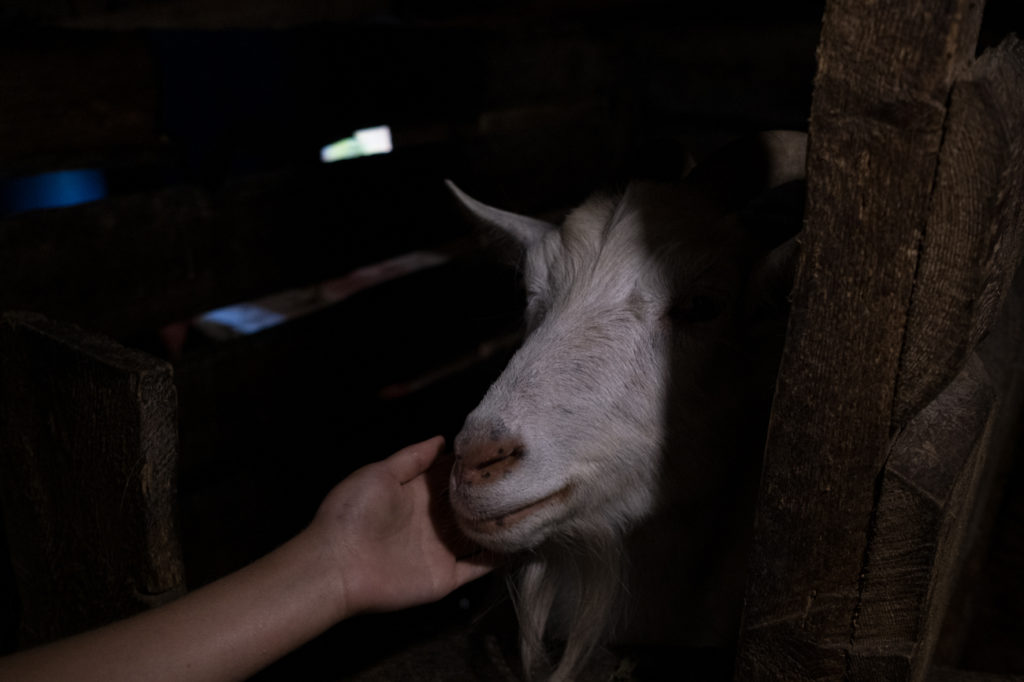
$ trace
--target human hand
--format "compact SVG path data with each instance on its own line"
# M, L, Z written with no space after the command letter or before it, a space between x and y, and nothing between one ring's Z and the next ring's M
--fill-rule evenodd
M495 566L495 558L481 552L459 533L443 493L448 471L428 471L444 445L444 438L437 437L405 448L388 458L359 469L339 484L327 495L308 531L319 535L319 541L332 552L339 572L343 613L347 616L366 611L389 611L435 601L461 585L488 573Z
M336 486L325 498L311 525L302 533L260 559L173 602L101 628L0 659L0 678L23 680L116 680L247 679L269 663L358 612L399 609L439 599L455 588L492 570L493 559L480 553L458 533L443 491L448 472L441 465L428 472L444 444L440 437L404 449L382 461L361 468Z

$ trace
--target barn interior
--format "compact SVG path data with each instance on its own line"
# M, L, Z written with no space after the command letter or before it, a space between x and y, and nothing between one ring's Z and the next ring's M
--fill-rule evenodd
M306 526L326 492L352 470L436 433L451 439L521 341L522 292L515 269L499 263L481 244L444 187L446 177L489 204L556 221L595 189L620 186L630 177L668 174L742 134L767 129L807 130L824 3L485 0L280 2L276 0L12 0L0 8L0 311L40 313L60 328L38 327L73 350L96 335L170 367L176 434L171 520L183 575L166 593L201 586L263 555ZM488 679L486 640L465 633L504 632L507 603L501 574L470 584L435 605L345 622L267 669L255 679ZM992 528L972 550L969 575L955 590L946 626L957 632L935 651L940 664L995 674L1024 674L1024 454L1007 467ZM116 585L71 587L29 613L18 567L22 547L65 543L65 529L41 539L20 523L22 492L7 486L0 549L0 653L94 626L147 604L96 607ZM732 648L609 652L620 679L733 679ZM26 395L43 381L58 383L69 359L57 353L29 379L0 375L0 449L10 450L36 423L41 404ZM1015 0L988 0L977 53L1024 27ZM107 489L84 474L37 495L73 494L87 507ZM83 438L80 458L102 457L103 440ZM118 422L83 416L85 429L107 429ZM115 549L125 541L114 533L95 542ZM126 562L144 551L110 549ZM71 561L59 546L46 556ZM514 636L501 655L513 661ZM428 644L445 642L444 657Z

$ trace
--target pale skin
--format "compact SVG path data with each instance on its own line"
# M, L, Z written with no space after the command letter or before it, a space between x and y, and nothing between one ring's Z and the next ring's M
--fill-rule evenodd
M463 584L486 574L493 566L493 558L477 553L452 533L453 527L437 517L438 492L426 473L444 446L443 438L437 437L408 447L352 474L328 493L310 526L279 548L250 565L169 604L89 632L0 659L0 679L25 681L71 679L82 681L161 680L215 681L244 679L344 619L360 613L396 610L435 601Z

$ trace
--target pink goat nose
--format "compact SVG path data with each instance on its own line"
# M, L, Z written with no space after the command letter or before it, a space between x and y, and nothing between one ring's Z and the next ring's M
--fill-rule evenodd
M493 434L475 434L471 437L462 437L456 440L455 455L455 479L461 485L477 485L491 483L501 478L517 466L524 455L525 447L520 440L512 437Z

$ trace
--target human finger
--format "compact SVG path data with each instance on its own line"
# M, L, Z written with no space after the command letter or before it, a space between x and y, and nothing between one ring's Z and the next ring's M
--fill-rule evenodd
M428 469L442 449L444 444L444 437L436 436L427 440L405 447L383 461L390 473L404 485L421 474Z

